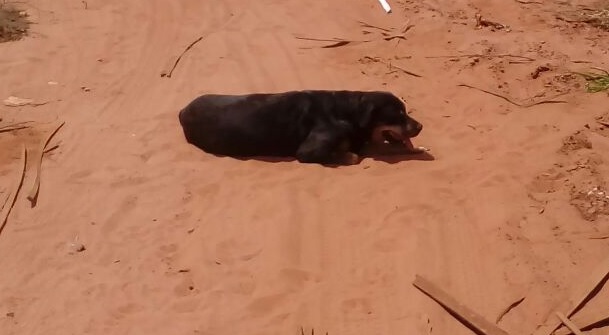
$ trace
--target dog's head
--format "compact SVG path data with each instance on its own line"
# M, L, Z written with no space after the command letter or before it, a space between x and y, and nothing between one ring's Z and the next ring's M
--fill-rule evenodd
M362 108L360 119L360 126L370 131L370 138L372 142L379 143L389 142L390 143L402 143L412 148L411 138L418 136L424 126L420 123L408 115L404 102L399 98L388 92L366 92L361 95L360 103Z

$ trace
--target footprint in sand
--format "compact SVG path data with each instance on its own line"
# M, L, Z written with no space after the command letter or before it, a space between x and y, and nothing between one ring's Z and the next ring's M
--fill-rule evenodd
M111 310L109 314L114 320L120 320L142 311L143 307L140 305L133 303L124 303Z
M123 218L129 215L136 209L139 199L136 195L131 195L125 197L121 202L119 206L113 208L110 216L104 222L101 229L103 234L109 234L111 233L124 222Z
M275 287L274 292L280 291L280 293L265 295L256 298L247 306L247 310L255 316L258 317L266 316L275 318L278 323L287 317L286 311L284 306L289 300L293 300L294 295L303 294L310 283L319 282L319 278L315 278L313 274L303 270L292 268L286 268L279 272Z
M306 285L314 280L318 282L320 278L315 278L312 274L306 271L294 268L287 268L280 271L280 278L281 282L285 284L290 291L299 292L305 289Z
M179 313L190 313L196 310L199 306L202 300L198 297L188 297L180 300L176 302L171 305L171 310L172 310Z
M190 278L182 278L179 283L175 286L173 291L175 296L180 297L185 297L197 292L194 281Z
M427 208L423 205L412 206L402 206L398 207L386 214L382 220L382 224L378 225L371 241L372 247L375 250L382 253L390 253L403 251L405 246L416 243L415 235L407 233L414 227L421 225L421 210L431 210L431 208Z
M71 174L68 178L68 179L70 182L71 183L75 183L79 184L80 183L84 183L83 179L85 179L90 176L93 172L93 170L84 170Z
M260 317L267 316L272 313L282 305L286 302L289 295L284 293L279 293L265 296L257 298L246 307L254 317Z
M234 238L232 239L224 240L216 245L216 261L229 265L238 261L247 262L257 257L264 250L250 241L240 241Z
M341 303L341 310L346 320L357 320L361 319L366 316L372 314L372 306L369 299L365 298L352 298L346 300Z

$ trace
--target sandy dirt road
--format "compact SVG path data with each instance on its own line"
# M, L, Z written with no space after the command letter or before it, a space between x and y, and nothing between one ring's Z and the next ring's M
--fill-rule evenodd
M529 334L546 319L572 286L608 255L609 205L604 197L590 201L588 191L605 187L609 176L609 131L596 121L608 113L606 93L586 94L581 78L568 73L594 66L609 68L609 32L557 19L556 14L590 2L527 4L509 0L390 1L395 11L387 16L376 1L203 1L33 0L22 5L36 24L24 40L0 44L0 98L15 95L48 103L40 106L0 107L1 122L36 121L32 128L0 135L0 199L6 198L19 168L20 142L28 145L34 158L39 142L58 120L67 122L52 141L60 147L44 156L39 200L35 208L20 195L0 239L0 334L298 334L300 328L328 334L468 334L472 333L411 285L416 273L424 275L493 322L499 312L523 294L528 298L501 321L500 326L513 334ZM436 160L385 161L366 159L358 166L335 168L286 162L243 161L207 155L186 144L177 120L177 111L199 94L310 89L387 89L403 97L425 128L414 144L429 147ZM294 36L375 41L330 48ZM500 98L459 84L473 85L525 103L554 99L567 102L521 107ZM609 301L608 290L573 318L580 323ZM397 34L410 23L404 39L382 40L379 29L360 27L359 20ZM510 26L506 29L476 28L475 14ZM161 77L186 46L204 36L181 60L170 78ZM76 239L87 247L82 253L71 253L68 244ZM23 194L33 182L35 168L29 162ZM391 62L422 77L408 75L383 63ZM541 65L549 68L535 79L530 76Z

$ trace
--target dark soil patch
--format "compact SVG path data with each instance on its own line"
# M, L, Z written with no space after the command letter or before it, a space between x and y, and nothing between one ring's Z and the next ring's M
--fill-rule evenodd
M576 23L585 23L594 27L607 31L609 31L609 1L603 0L596 3L592 8L582 7L576 10L572 10L564 12L557 16L560 19L567 22Z
M581 16L583 16L583 21L593 26L604 30L609 32L609 7L608 7L597 10L594 10L583 13Z
M563 144L559 152L566 154L572 151L583 149L592 149L592 144L584 133L578 131L574 134L566 137L563 141Z
M604 163L602 156L595 152L591 143L583 131L578 131L573 134L564 138L562 148L558 151L563 154L558 162L554 166L538 176L527 186L532 199L543 206L552 201L563 201L566 194L569 203L578 211L584 220L592 222L596 221L599 216L609 216L609 194L605 177L599 169Z
M595 123L588 124L588 128L592 130L596 133L601 135L605 137L609 137L609 112L607 112L602 115L595 118Z
M27 18L27 13L7 4L0 4L0 43L5 42L18 40L27 34L30 24L29 20Z

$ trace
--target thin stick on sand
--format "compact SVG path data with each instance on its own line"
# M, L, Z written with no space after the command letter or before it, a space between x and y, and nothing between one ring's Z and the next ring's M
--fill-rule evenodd
M597 120L597 124L598 123L603 126L608 127L609 127L609 122L604 121L600 120Z
M577 323L578 327L582 330L589 330L593 328L598 327L606 326L609 322L609 314L606 310L602 309L598 309L591 313L587 312L588 315L579 317ZM568 328L560 328L553 334L560 335L568 335L572 333Z
M391 35L387 34L383 34L382 37L377 38L373 39L361 40L354 40L339 38L333 38L329 39L321 38L316 38L300 36L295 36L296 39L312 41L327 42L333 42L333 43L320 46L317 48L334 48L352 44L366 43L381 40L389 41L395 39L407 39L404 33L400 34ZM312 49L312 47L300 47L303 49Z
M8 132L28 128L28 126L18 126L16 127L8 127L0 128L0 133Z
M388 33L392 30L381 27L369 24L363 21L358 21L359 24L364 27L368 28L372 28L376 29L381 30Z
M579 328L574 323L561 313L559 312L555 312L556 316L561 320L564 325L568 328L576 335L583 335L583 334Z
M48 148L45 148L44 152L45 154L54 150L58 148L59 146L59 144L56 144Z
M37 165L36 176L33 184L28 195L27 194L27 198L32 204L33 207L36 202L39 190L42 160L47 146L51 139L57 132L65 123L63 120L53 131L49 133L43 142L42 141L39 149Z
M507 332L499 328L466 306L459 302L439 287L422 277L417 275L413 285L444 307L459 320L469 327L481 334L490 335L508 335Z
M498 324L503 318L506 315L514 308L524 301L525 297L525 296L522 297L512 303L499 313L498 318L497 316L496 321L495 323Z
M451 55L431 56L427 56L424 58L431 58L429 59L438 58L471 58L475 57L482 58L518 58L522 60L523 61L535 61L535 59L529 57L517 55L509 54L494 54L496 55L491 54L487 55L483 54L462 54L458 55Z
M0 213L1 213L9 199L10 193L9 193L0 207Z
M548 104L567 103L567 101L561 100L543 100L535 102L529 103L521 103L517 102L512 99L500 94L487 90L470 85L466 84L458 84L457 86L469 88L477 90L494 96L502 99L516 106L526 108L531 107L542 104ZM563 95L562 93L557 96Z
M19 172L19 176L13 187L13 190L8 194L7 200L3 206L2 212L0 212L0 234L1 234L7 222L8 217L14 205L19 192L23 183L25 173L27 157L27 151L26 146L22 143L22 153L21 160L22 166Z
M202 40L207 36L205 35L201 35L203 36L200 36L188 45L176 59L173 64L169 71L161 73L161 77L164 77L171 78L173 72L184 55L196 44Z
M377 57L365 56L364 55L364 59L367 59L372 61L381 63L389 67L389 69L394 68L399 70L407 74L412 76L421 78L422 76L418 74L414 73L399 66L395 65L390 62L387 62Z
M566 310L565 317L571 317L596 290L600 286L609 278L609 256L601 262L599 264L583 282L574 289L571 292L568 299L561 304L556 310ZM550 320L551 314L546 320L544 325L539 328L535 331L534 335L550 335L562 325L562 320L556 318Z
M13 131L14 130L18 130L28 128L30 127L25 124L30 122L31 121L27 121L25 122L19 122L3 126L0 126L0 133Z

